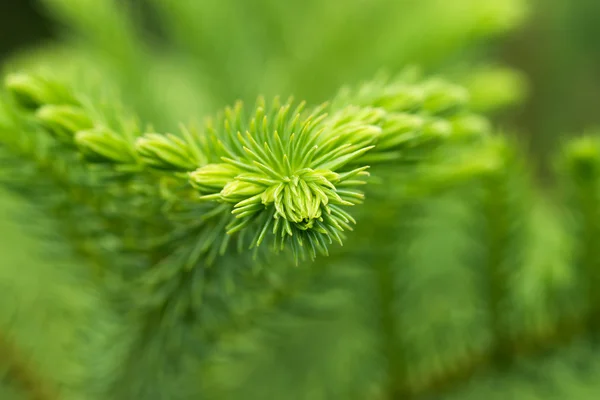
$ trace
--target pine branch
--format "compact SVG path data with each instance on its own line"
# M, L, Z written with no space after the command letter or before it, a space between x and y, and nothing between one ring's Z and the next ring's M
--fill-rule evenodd
M325 254L330 243L343 241L343 232L349 230L354 220L344 208L363 202L363 194L358 188L365 183L366 162L387 162L402 158L406 149L453 134L452 124L434 115L447 113L450 109L464 107L466 93L437 81L418 86L400 85L390 90L365 87L358 94L358 103L369 101L372 107L341 107L343 100L336 100L337 106L332 106L330 118L325 113L326 105L305 112L302 102L294 110L291 101L281 104L277 98L270 107L260 98L253 113L246 117L242 103L228 109L213 122L209 122L203 135L182 127L181 135L140 134L137 128L124 122L115 127L88 104L70 99L66 101L52 99L52 84L35 76L13 75L7 79L7 86L17 103L26 98L47 97L36 102L34 120L58 140L82 155L87 162L114 166L113 170L133 174L142 174L160 186L164 202L174 209L182 202L176 196L196 202L201 210L204 202L229 205L232 216L227 225L228 236L245 228L252 247L259 247L265 238L269 238L275 250L290 246L298 258L308 252L313 259L318 252ZM214 246L226 250L228 237L216 238ZM411 116L410 110L423 108L424 116ZM413 96L412 103L402 103L407 95ZM20 106L31 106L30 101ZM196 191L200 196L194 201Z
M250 115L245 117L242 104L226 110L206 126L203 132L182 128L179 135L143 134L138 125L113 110L106 110L81 94L72 94L65 103L47 95L48 81L31 75L11 76L7 81L7 88L16 104L15 113L18 127L24 132L50 133L57 162L62 158L83 171L81 176L70 182L78 189L71 201L88 203L103 225L121 244L121 249L111 256L116 260L132 250L135 258L121 258L116 265L132 262L145 270L141 274L132 267L119 272L127 283L122 289L132 291L126 297L139 329L121 380L115 386L128 387L126 381L144 353L160 357L154 350L168 346L176 354L181 345L167 345L178 337L172 330L179 322L196 314L207 332L220 332L222 323L208 319L216 310L221 317L252 321L250 312L273 307L263 300L273 289L268 288L244 298L247 302L240 311L229 305L218 311L218 303L233 301L224 297L224 292L215 297L218 280L247 289L253 277L235 278L235 271L245 270L247 264L227 251L233 229L240 229L236 244L252 243L258 245L262 233L280 250L282 243L301 253L299 237L323 252L327 252L330 238L341 240L341 230L347 230L353 219L343 208L361 201L367 161L377 166L415 165L428 159L428 152L444 141L471 138L487 128L485 121L465 111L466 95L461 89L436 80L424 83L401 80L368 84L354 93L344 92L330 105L304 111L301 104L294 111L291 102L267 106L261 99ZM41 99L26 111L19 99L34 97ZM218 270L208 268L220 253ZM160 225L147 231L144 223ZM26 156L35 160L38 156L33 153Z
M85 203L100 219L102 228L115 235L125 251L133 252L136 265L149 267L142 274L123 270L124 277L133 277L130 311L134 310L138 331L123 372L134 371L139 360L158 366L162 348L170 355L182 350L175 328L188 317L202 321L203 344L213 342L219 347L234 327L252 330L263 325L265 316L289 303L301 308L305 302L316 301L317 297L274 286L266 279L267 287L218 310L217 303L235 301L222 294L216 295L219 280L247 291L257 277L234 273L251 265L228 251L231 240L243 248L252 243L258 249L261 235L279 250L282 244L302 255L299 237L324 253L331 249L319 239L333 238L348 230L353 219L344 208L362 201L363 185L372 194L394 202L399 193L421 203L425 197L468 183L479 182L474 198L484 207L482 217L488 228L482 259L487 267L482 274L492 285L490 298L476 300L488 305L485 317L492 319L489 327L483 319L478 321L482 344L489 333L489 346L444 354L439 346L424 350L434 335L414 343L417 329L406 333L402 327L407 321L394 313L407 307L407 297L400 297L402 282L419 282L398 272L382 258L379 278L366 267L359 274L362 281L380 286L381 308L386 310L377 333L364 331L352 321L352 312L328 326L334 332L342 326L378 343L376 352L389 353L382 393L417 395L452 379L468 375L469 371L501 356L512 358L531 343L537 347L561 335L572 337L571 329L559 316L554 323L554 331L535 333L513 326L504 304L513 297L511 265L521 265L519 248L512 249L514 222L525 214L510 216L513 203L525 204L524 199L510 199L527 193L508 185L514 176L521 174L510 155L510 148L500 138L487 136L488 122L466 110L467 95L461 88L436 80L417 82L406 76L394 81L375 81L356 90L344 91L330 104L306 110L291 102L266 104L261 98L248 116L241 103L224 111L202 129L182 128L178 135L143 132L139 125L52 81L30 75L10 76L6 87L19 108L14 109L18 126L34 143L47 142L56 157L38 165L60 173L53 178L65 186L72 197L66 202ZM365 183L367 162L374 166L374 178L400 179L396 194ZM128 394L142 393L127 381L141 381L144 369L139 376L123 373L115 385ZM60 160L76 167L78 174L66 174L63 167L56 168ZM280 334L287 332L288 313L282 308ZM257 332L258 349L271 339ZM40 154L23 152L21 156L40 161ZM364 354L370 361L382 355L368 351ZM129 232L119 232L131 224L142 224ZM250 350L247 366L252 366L255 355ZM13 140L17 154L24 145ZM147 231L143 221L158 225ZM319 391L329 386L327 382L318 382ZM593 259L590 245L584 258ZM216 271L207 267L213 262L219 263ZM452 362L464 365L453 372ZM307 311L309 320L319 307ZM273 365L265 360L264 369L271 370ZM580 191L585 197L594 192L586 189ZM593 210L583 207L583 212L592 216ZM421 270L420 262L409 262Z
M538 229L556 228L554 211L532 217L524 209L529 193L512 180L524 172L512 166L503 141L488 137L489 122L472 111L467 90L436 79L422 81L411 76L375 81L339 94L330 105L311 107L289 101L259 99L253 107L237 103L200 128L184 127L174 134L164 134L110 108L89 93L36 75L18 74L8 78L7 87L14 101L14 120L6 139L11 172L1 177L2 183L40 201L40 207L63 221L58 229L90 261L119 279L116 291L105 278L97 285L117 297L131 327L119 371L115 370L108 397L121 398L229 398L385 398L417 396L463 381L475 370L494 364L502 356L536 353L558 337L570 339L581 331L580 315L565 317L563 294L573 294L548 277L548 259L564 250L545 251L565 235L548 238ZM434 1L385 7L383 1L366 10L361 2L314 4L315 13L293 8L293 3L262 1L250 6L230 2L152 1L164 10L163 23L167 29L159 59L142 51L156 46L141 40L126 8L112 0L84 1L45 0L52 10L87 42L80 50L101 65L102 84L115 79L141 119L152 118L161 132L197 106L199 95L186 96L181 89L229 102L235 96L253 96L258 86L277 93L286 87L314 99L328 96L331 88L384 64L395 66L413 57L432 65L474 39L509 27L522 17L521 0L490 4L476 0ZM475 111L513 102L520 86L504 74L469 83L475 90ZM582 235L595 238L595 183L589 181L577 192L574 211L589 217ZM464 283L475 276L489 282L490 294L476 295ZM581 265L596 264L593 239L582 241ZM288 251L316 260L293 269L285 257ZM522 261L520 251L536 242L532 265ZM529 297L515 288L522 275L534 291ZM266 38L262 30L267 22L283 33ZM522 234L531 219L537 221L532 237ZM592 267L582 276L598 281ZM587 292L592 311L598 302ZM249 258L248 247L254 249L256 260ZM424 35L434 26L439 35ZM181 85L167 92L173 82Z
M343 207L361 199L366 161L374 166L374 177L398 179L395 190L385 187L388 202L397 201L396 195L412 196L411 201L425 203L425 198L466 184L475 188L457 194L472 196L472 215L462 223L474 222L486 228L479 244L465 244L471 250L468 265L477 260L477 277L489 280L489 293L473 301L487 311L473 314L468 322L477 327L475 349L455 343L456 352L435 344L437 330L455 322L459 328L444 331L455 335L464 327L450 316L423 318L423 326L435 320L438 327L404 330L409 296L422 296L426 279L421 261L412 259L400 275L383 257L379 278L367 264L356 269L356 275L342 285L347 292L373 298L373 285L380 289L381 307L387 311L378 325L362 314L355 320L356 303L343 300L330 310L345 310L341 317L321 326L315 319L323 299L315 293L268 288L244 298L248 303L237 310L227 309L200 330L218 349L197 368L210 370L215 357L238 351L225 342L230 336L247 336L251 346L242 352L244 361L239 373L258 364L263 372L290 361L262 358L274 339L260 330L277 324L276 337L288 337L299 323L285 307L303 310L315 333L328 328L333 338L340 329L354 332L368 342L380 344L372 349L352 348L357 354L373 363L387 351L392 353L384 372L359 385L360 393L373 393L366 387L376 381L382 394L418 395L485 365L498 365L499 356L514 359L520 352L535 353L558 338L572 338L582 330L557 310L544 330L537 332L507 311L507 301L523 306L522 315L536 315L542 301L556 301L553 283L542 283L533 303L527 303L513 290L518 271L525 268L521 253L528 241L515 245L523 236L523 228L513 223L527 220L528 191L511 183L515 177L526 178L512 154L513 145L495 136L482 135L488 128L485 121L465 110L465 95L462 89L436 81L414 84L408 80L369 84L356 91L344 92L328 106L292 111L292 103L266 105L262 99L247 117L241 104L226 110L200 131L182 128L179 135L146 134L133 123L106 116L94 103L72 95L55 96L48 81L24 76L8 79L8 89L21 109L14 109L24 133L51 133L52 150L84 171L82 179L66 175L65 186L73 185L84 191L72 198L76 203L107 189L109 193L94 212L108 219L106 202L116 201L116 215L132 222L148 218L147 212L160 210L156 231L142 238L123 234L118 240L134 239L127 247L140 255L150 253L150 259L136 258L151 267L137 282L135 306L145 318L140 327L139 344L125 364L130 369L152 342L153 355L146 362L155 365L168 341L178 341L175 327L194 310L204 314L200 320L206 324L217 302L235 302L222 295L216 300L214 281L224 278L246 291L256 279L250 276L233 278L237 260L228 250L227 224L245 222L240 231L251 244L271 219L287 221L292 236L285 227L274 233L287 235L285 245L294 250L294 240L323 223L336 230L335 223L312 213L316 198L321 215L338 212L332 205ZM596 237L589 228L595 226L596 144L588 140L568 148L567 170L574 185L575 210L582 213L583 237ZM314 349L312 360L333 355L325 351L318 351L299 336L283 347L297 355L300 348ZM336 392L336 383L307 377L307 387L325 393ZM594 261L594 245L582 240L581 265ZM247 387L258 395L272 392L244 380L244 385L231 389L234 393ZM208 375L218 383L229 369L226 362ZM587 291L592 332L594 317L594 293ZM219 272L199 266L200 261L218 261ZM143 213L126 209L140 199L146 208ZM366 185L371 195L385 197L375 185ZM594 283L594 269L584 271L582 277ZM185 348L181 344L169 345L169 353ZM413 285L412 292L399 290L408 282ZM408 167L412 176L393 173ZM335 368L327 363L322 371L335 373ZM244 329L239 335L231 334L232 326ZM452 222L442 212L437 219ZM266 232L279 250L282 245ZM131 375L122 375L124 388ZM461 224L466 236L474 232ZM451 271L460 257L448 264ZM542 277L538 270L531 279ZM118 225L107 229L118 232ZM323 237L336 235L330 230Z

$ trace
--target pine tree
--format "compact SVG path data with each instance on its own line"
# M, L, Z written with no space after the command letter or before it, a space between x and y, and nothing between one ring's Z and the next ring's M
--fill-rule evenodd
M596 359L600 309L597 237L599 226L600 138L592 133L565 142L556 156L556 186L541 187L522 143L497 127L496 113L517 106L527 93L523 75L490 59L488 40L520 24L528 7L521 0L391 1L192 1L42 0L43 5L65 30L61 39L14 57L5 66L0 105L0 165L2 256L0 267L0 398L13 399L543 399L594 399L600 392Z

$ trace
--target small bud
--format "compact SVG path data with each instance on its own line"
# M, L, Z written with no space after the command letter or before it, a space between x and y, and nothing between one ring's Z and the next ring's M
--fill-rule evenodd
M433 166L430 170L429 175L436 186L450 187L463 182L468 182L474 179L492 179L503 173L509 163L513 162L513 156L505 141L501 138L487 142L484 145L471 147L453 152L442 164Z
M471 95L471 108L479 112L488 112L501 109L521 103L527 97L528 87L525 77L516 71L509 68L495 67L486 67L474 72L469 77L465 84Z
M189 174L191 185L202 193L209 194L221 191L229 182L233 181L236 176L240 174L240 170L233 165L223 163L219 164L209 164L197 169Z
M407 85L396 85L386 90L385 94L374 103L375 106L380 107L388 111L396 112L409 111L413 111L421 107L424 100L424 91L420 88Z
M424 121L422 117L416 115L404 113L392 113L392 114L387 115L382 127L383 133L380 140L377 145L377 149L380 151L393 149L409 144L420 136Z
M22 73L16 73L7 76L5 80L5 86L10 95L19 106L28 110L34 111L45 104L76 104L73 96L69 94L66 88L55 82L50 81L41 77Z
M330 126L334 128L353 122L361 122L367 125L376 125L383 119L386 113L383 109L379 108L365 107L360 107L352 105L339 111L332 115Z
M144 135L137 140L135 146L136 150L145 164L153 168L164 170L170 170L191 171L197 168L199 162L194 155L188 144L180 138L171 134L164 135L151 133Z
M452 169L454 178L458 180L481 176L483 177L488 176L492 176L502 169L504 165L502 159L499 154L488 152L484 152L481 154L475 154L470 158L457 165Z
M434 80L426 84L425 91L425 100L423 104L424 110L435 115L451 113L461 109L469 103L469 93L465 88L442 81Z
M102 163L119 163L124 164L135 163L135 158L128 142L115 132L105 128L95 128L95 129L77 132L75 136L75 142L82 153L85 159L91 162Z
M423 139L436 139L449 137L453 133L453 129L451 123L445 120L441 119L433 119L425 123L423 127Z
M85 111L79 107L68 105L43 105L35 114L38 121L46 130L59 140L65 143L72 143L76 132L89 129L93 127L93 123Z
M335 137L339 137L342 142L365 146L373 143L380 135L382 131L379 126L371 125L366 125L360 121L354 121L356 122L351 122L338 126L327 133L328 136Z
M455 135L465 137L490 134L491 130L491 124L486 118L479 115L473 114L464 115L458 116L452 119L451 122L453 129Z
M230 181L232 182L227 183L221 192L221 200L231 203L237 203L250 197L254 196L263 192L266 188L263 186L251 183L244 182L236 180Z

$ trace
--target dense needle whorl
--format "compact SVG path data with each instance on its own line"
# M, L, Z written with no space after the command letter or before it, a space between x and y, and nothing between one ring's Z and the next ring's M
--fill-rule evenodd
M213 162L190 173L191 184L202 193L204 200L216 200L232 204L236 219L228 226L228 233L234 233L258 220L260 221L254 245L259 245L268 233L275 233L276 243L282 247L290 240L294 248L308 243L313 256L319 251L326 252L326 243L335 240L341 244L343 231L350 230L354 219L343 209L361 202L364 194L356 188L365 183L367 166L356 166L354 162L373 147L364 137L375 137L382 130L374 125L350 122L333 127L326 123L325 105L309 113L304 111L304 104L300 103L294 109L291 101L281 104L277 98L269 107L260 98L253 116L245 118L242 102L226 110L219 119L209 122L207 129L208 148Z

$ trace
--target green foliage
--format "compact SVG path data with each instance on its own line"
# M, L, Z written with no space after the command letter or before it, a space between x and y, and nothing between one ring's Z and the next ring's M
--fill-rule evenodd
M597 339L600 309L598 264L600 141L594 134L569 142L557 158L560 185L554 190L540 189L518 141L496 131L486 115L518 104L528 91L520 73L479 60L480 41L517 25L527 6L520 1L345 1L274 2L152 0L135 4L108 0L43 0L44 5L71 33L56 45L14 58L7 66L0 104L0 170L3 256L0 271L0 341L0 393L7 398L66 399L357 399L546 398L550 378L563 398L597 398L591 347ZM457 83L403 65L414 60L430 71L445 70ZM383 64L396 73L371 78ZM463 63L467 57L482 67L462 69ZM534 367L539 381L523 383ZM290 92L307 101L281 100Z

